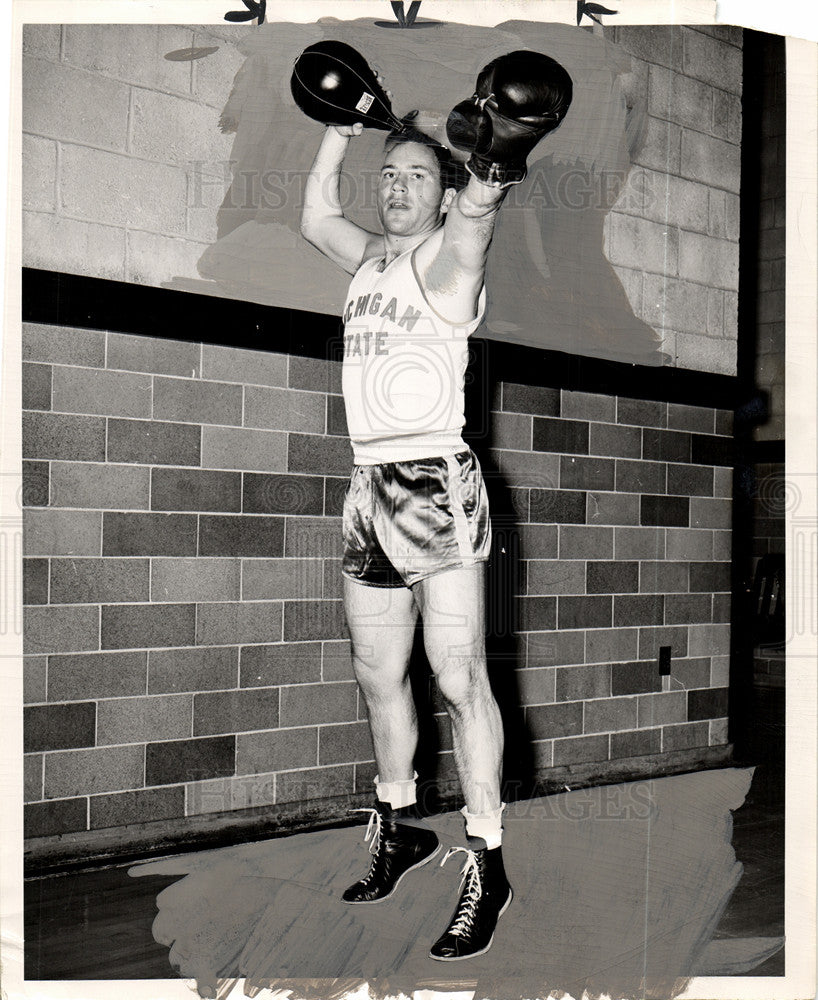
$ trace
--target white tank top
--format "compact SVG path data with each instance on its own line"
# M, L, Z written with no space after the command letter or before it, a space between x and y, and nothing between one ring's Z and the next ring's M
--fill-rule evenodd
M351 281L344 311L344 349L341 381L355 464L377 464L448 455L464 450L464 379L468 357L468 337L477 329L485 310L485 286L480 291L476 318L467 324L455 325L441 317L425 298L415 265L415 247L392 260L382 272L377 269L383 261L375 257L363 263Z

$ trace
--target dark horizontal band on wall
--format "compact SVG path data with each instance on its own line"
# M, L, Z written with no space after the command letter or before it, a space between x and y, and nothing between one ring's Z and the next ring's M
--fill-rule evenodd
M24 322L93 329L283 353L322 359L339 358L340 317L273 307L245 301L33 268L22 268L22 317ZM484 348L478 352L496 380L572 390L733 410L744 402L748 396L737 377L676 368L634 365L490 340L482 341Z
M785 441L780 439L768 440L754 441L752 445L752 453L754 461L758 462L781 463L785 463Z

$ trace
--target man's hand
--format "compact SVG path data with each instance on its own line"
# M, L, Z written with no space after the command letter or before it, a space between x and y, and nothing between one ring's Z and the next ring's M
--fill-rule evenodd
M359 136L363 131L363 124L359 122L352 125L333 125L329 127L333 129L341 136L348 138Z

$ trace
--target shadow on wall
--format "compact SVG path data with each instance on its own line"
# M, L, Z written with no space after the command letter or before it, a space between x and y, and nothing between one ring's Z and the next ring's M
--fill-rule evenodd
M247 60L238 72L221 120L223 130L234 133L232 182L218 214L218 239L202 256L197 267L204 281L176 278L167 287L224 295L281 307L338 315L350 277L312 248L298 233L304 184L324 129L298 111L288 88L293 63L305 46L328 37L352 44L384 75L399 116L416 107L446 113L455 101L471 95L478 70L496 56L521 48L541 50L565 65L574 82L573 102L565 121L530 154L528 179L511 190L498 220L487 269L488 310L481 332L494 338L549 349L649 365L666 364L658 333L634 315L624 289L603 251L603 221L625 187L644 112L627 108L617 78L631 68L629 59L600 37L571 26L514 21L492 29L445 23L423 32L385 32L369 21L342 22L326 18L312 25L263 24L241 43ZM342 194L345 209L356 222L376 231L375 185L384 134L368 131L349 145Z

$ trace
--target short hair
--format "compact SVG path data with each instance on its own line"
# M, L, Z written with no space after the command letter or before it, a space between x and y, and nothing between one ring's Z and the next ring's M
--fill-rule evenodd
M430 149L438 162L441 184L444 190L451 188L459 191L467 185L469 177L465 164L455 159L450 149L416 127L412 123L417 117L419 112L415 110L410 112L401 119L401 128L393 130L387 134L383 150L386 153L400 143L418 143Z

